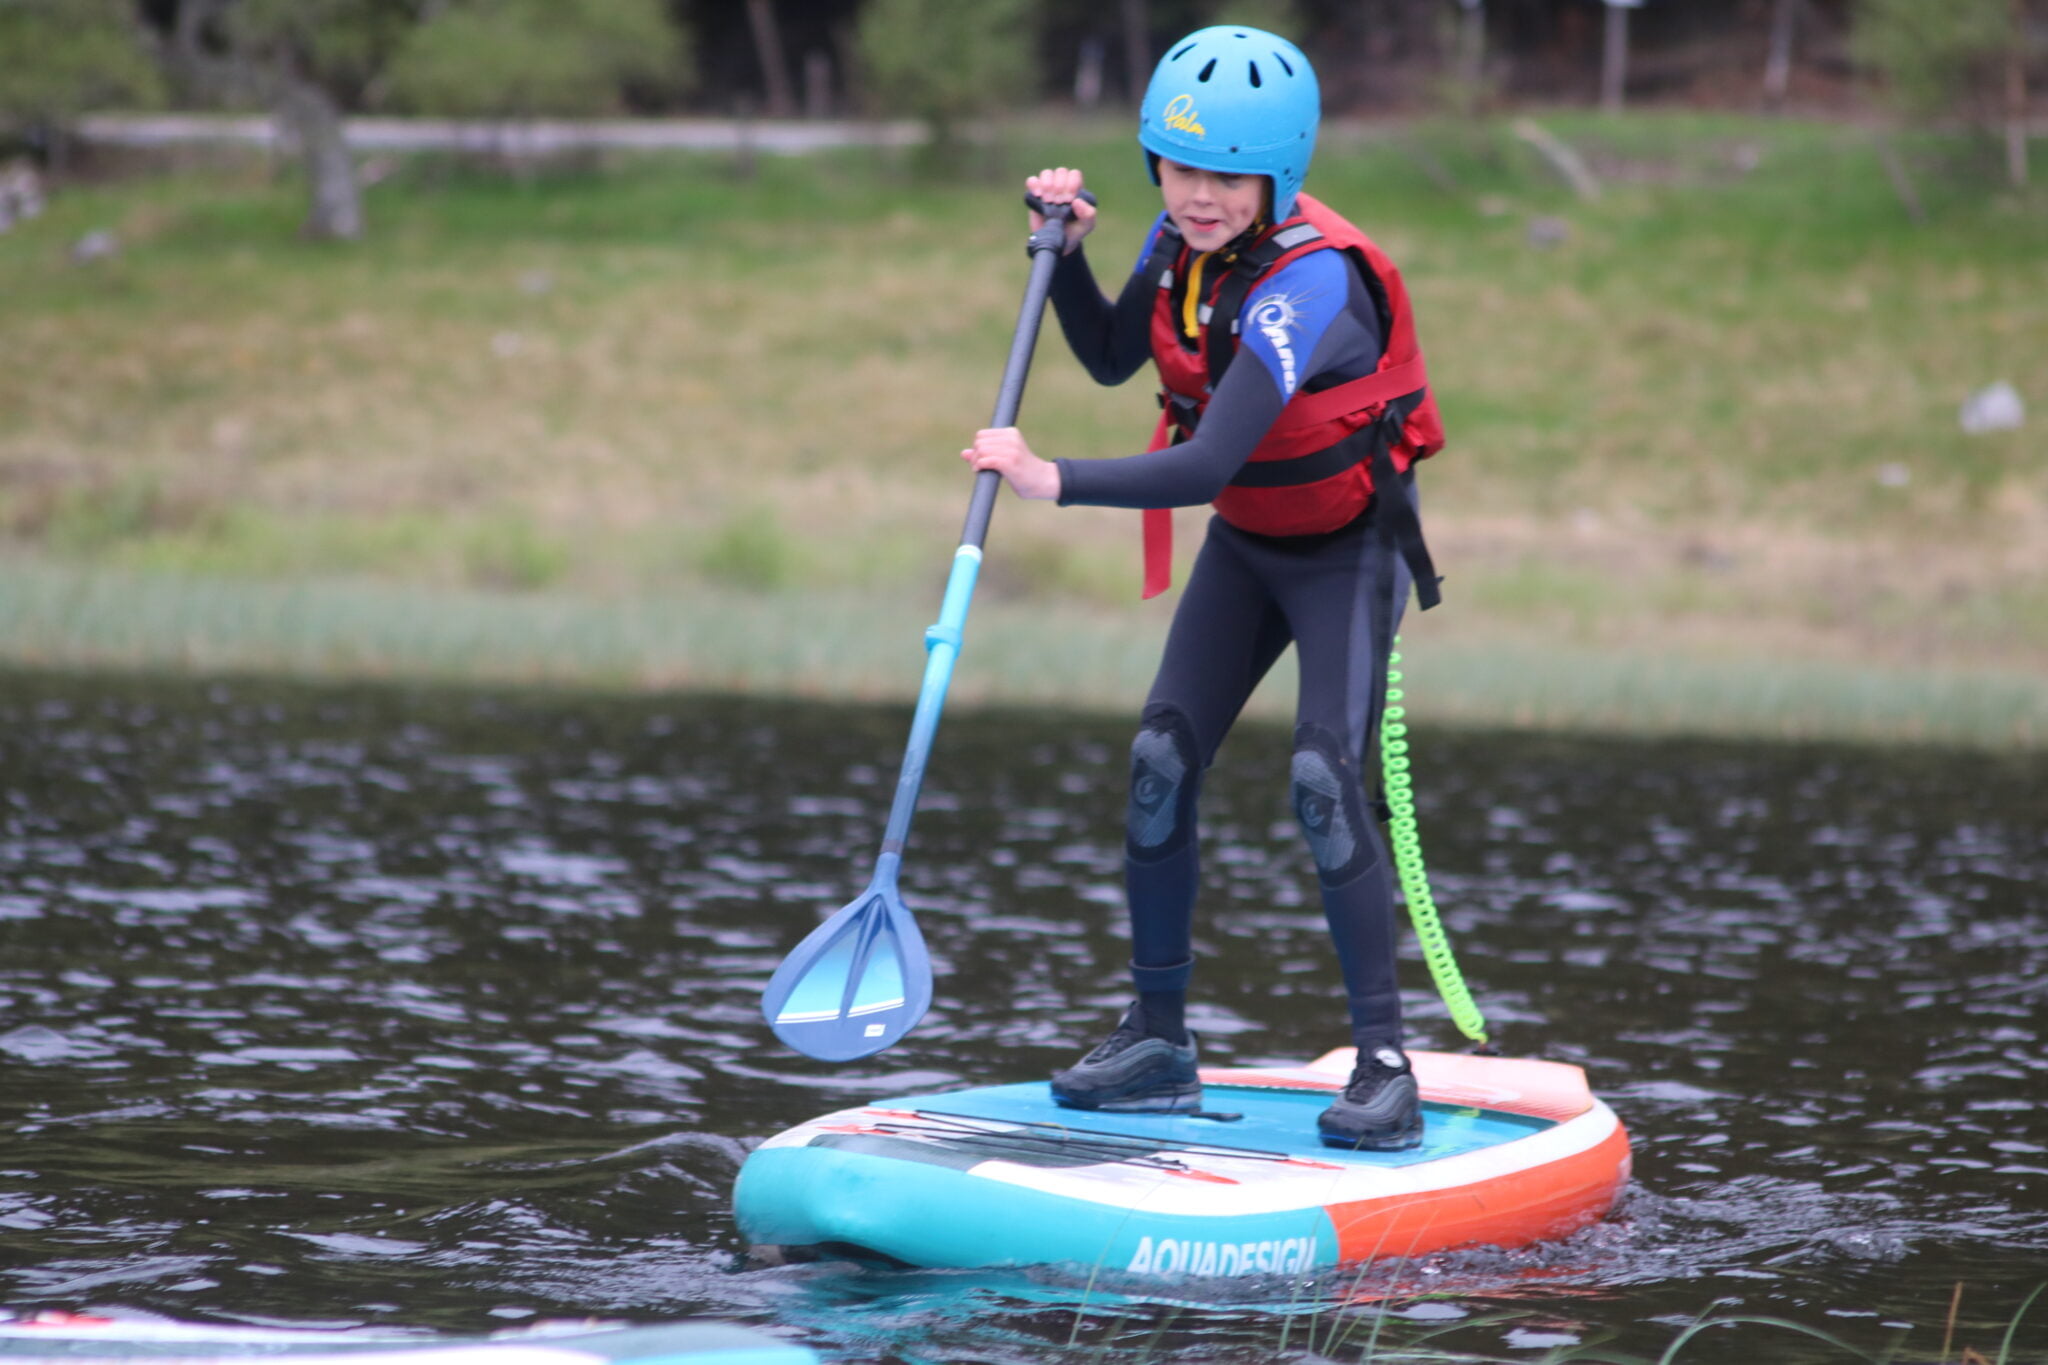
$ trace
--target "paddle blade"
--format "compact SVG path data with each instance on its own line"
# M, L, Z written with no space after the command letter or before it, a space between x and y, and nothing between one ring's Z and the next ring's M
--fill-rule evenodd
M914 919L892 888L872 887L813 930L780 965L763 993L762 1012L776 1035L792 1049L823 1061L847 1061L871 1055L893 1044L918 1023L931 1001L931 975L928 955Z

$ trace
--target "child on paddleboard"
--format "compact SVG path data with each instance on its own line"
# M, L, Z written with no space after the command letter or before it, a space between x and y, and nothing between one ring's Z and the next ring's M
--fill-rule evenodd
M1216 510L1180 601L1132 749L1125 860L1136 1000L1106 1040L1051 1081L1054 1100L1078 1109L1185 1112L1201 1107L1196 1040L1184 1025L1198 872L1197 803L1202 777L1250 693L1290 642L1297 647L1300 679L1290 791L1317 875L1345 986L1357 1062L1346 1088L1317 1122L1328 1144L1387 1151L1419 1144L1423 1127L1416 1083L1402 1044L1392 872L1361 770L1375 748L1391 644L1411 585L1426 608L1437 591L1414 507L1411 465L1443 444L1400 274L1369 237L1301 191L1320 123L1319 86L1308 59L1290 42L1257 29L1219 25L1176 42L1158 64L1142 104L1139 140L1165 203L1114 303L1101 294L1081 245L1097 221L1078 169L1046 169L1026 182L1041 202L1073 204L1051 296L1070 349L1099 383L1121 383L1151 361L1162 379L1162 416L1149 451L1115 459L1038 458L1017 428L983 429L962 456L1028 498L1145 510L1146 597L1167 586L1172 507L1213 503Z

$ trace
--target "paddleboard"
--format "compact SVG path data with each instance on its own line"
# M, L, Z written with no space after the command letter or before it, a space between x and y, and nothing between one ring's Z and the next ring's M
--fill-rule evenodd
M717 1323L636 1326L584 1322L538 1325L477 1337L435 1337L366 1329L332 1330L240 1327L52 1312L11 1316L0 1310L0 1358L9 1364L90 1365L94 1362L199 1365L277 1357L296 1365L819 1365L813 1351L746 1328Z
M780 1254L868 1257L930 1268L1070 1263L1152 1277L1282 1275L1475 1245L1513 1247L1567 1235L1607 1214L1629 1179L1630 1151L1626 1130L1574 1065L1535 1060L1412 1051L1426 1121L1422 1145L1399 1153L1354 1152L1321 1145L1315 1119L1349 1078L1355 1053L1344 1047L1299 1067L1203 1070L1203 1116L1102 1113L1057 1107L1043 1081L888 1099L832 1113L767 1139L744 1163L735 1188L735 1219L750 1244Z

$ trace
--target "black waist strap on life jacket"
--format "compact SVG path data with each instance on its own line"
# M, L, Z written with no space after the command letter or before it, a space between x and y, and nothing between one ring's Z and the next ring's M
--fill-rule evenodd
M1375 525L1382 539L1397 549L1410 569L1419 608L1425 611L1439 604L1441 578L1436 572L1424 538L1419 512L1408 483L1397 470L1392 453L1413 408L1421 402L1425 391L1418 391L1390 403L1370 429L1376 433L1370 449Z
M1386 421L1382 418L1360 429L1333 445L1303 456L1246 462L1229 481L1233 486L1251 488L1273 488L1292 487L1318 482L1333 477L1373 458L1375 444L1385 441ZM1395 401L1409 413L1420 400L1421 390Z
M1157 395L1157 401L1168 414L1167 419L1170 429L1170 444L1178 444L1192 437L1199 423L1201 407L1197 400L1162 388Z
M1411 571L1420 608L1426 610L1441 602L1440 579L1425 541L1418 508L1392 457L1408 419L1423 400L1427 390L1416 390L1389 403L1376 420L1334 445L1305 456L1271 461L1248 461L1229 482L1235 487L1274 488L1298 486L1333 477L1360 463L1369 461L1374 496L1373 513L1378 533L1399 552ZM1175 404L1176 418L1191 417L1191 405L1180 399ZM1186 420L1181 430L1190 431L1194 422Z

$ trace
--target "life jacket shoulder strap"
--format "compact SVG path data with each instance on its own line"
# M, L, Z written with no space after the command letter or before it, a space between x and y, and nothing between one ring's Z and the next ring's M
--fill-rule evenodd
M1329 245L1324 233L1305 219L1280 225L1240 254L1222 280L1213 299L1204 342L1204 354L1211 393L1215 391L1236 353L1239 317L1250 291L1262 280L1298 256Z
M1141 269L1141 274L1161 290L1170 290L1174 283L1174 275L1184 244L1181 234L1169 219L1162 219L1154 236L1151 250Z

